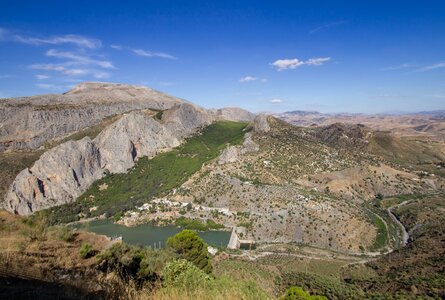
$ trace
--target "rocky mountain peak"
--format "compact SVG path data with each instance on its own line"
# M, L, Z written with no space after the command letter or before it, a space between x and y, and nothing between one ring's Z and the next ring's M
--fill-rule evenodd
M64 94L66 95L82 93L100 92L107 91L117 91L117 90L130 92L133 91L144 91L149 92L153 91L152 89L147 87L130 85L117 83L99 82L84 82L75 86L70 90Z

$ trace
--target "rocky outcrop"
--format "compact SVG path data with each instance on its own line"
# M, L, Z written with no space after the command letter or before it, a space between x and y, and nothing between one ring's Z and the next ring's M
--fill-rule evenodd
M218 159L218 164L223 165L229 163L233 163L239 161L242 155L248 153L259 151L259 145L254 142L252 138L252 134L249 132L245 134L243 144L236 146L231 145L224 149L224 150L221 154Z
M253 130L258 133L266 133L270 131L270 127L268 121L268 116L264 114L259 114L261 115L256 116L253 122Z
M228 146L228 147L224 149L224 150L221 154L218 159L218 164L222 165L223 164L231 163L235 162L239 160L240 152L240 151L239 147L235 146Z
M162 121L157 120L142 111L128 113L103 131L93 140L87 137L79 141L70 141L60 145L44 153L41 157L31 168L23 170L14 181L6 197L5 208L9 211L23 215L27 215L39 210L53 206L71 202L81 194L95 181L101 178L107 173L123 173L133 166L137 159L144 156L154 156L158 152L178 146L184 138L196 132L201 128L211 123L214 119L204 110L189 103L183 103L168 110L163 114Z
M229 108L214 109L209 111L217 117L215 118L233 121L244 121L249 122L254 120L255 116L256 115L252 113L243 109L235 107L227 107Z
M241 153L243 154L248 153L255 152L259 151L259 147L258 144L255 143L252 138L252 134L249 132L250 133L246 133L245 136L242 149L241 148Z
M106 117L131 111L150 108L160 110L168 109L185 101L145 87L139 87L119 84L101 83L82 83L63 95L44 95L0 100L0 151L11 150L22 150L37 149L49 141L66 136L79 130L93 126Z

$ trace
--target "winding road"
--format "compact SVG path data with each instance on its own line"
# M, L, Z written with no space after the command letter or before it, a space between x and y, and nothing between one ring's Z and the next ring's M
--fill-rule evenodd
M399 220L392 212L393 209L399 207L408 203L410 201L405 201L401 203L387 208L387 211L389 215L393 220L396 224L398 224L401 229L402 229L402 233L403 247L406 246L407 243L409 239L409 235L405 227Z

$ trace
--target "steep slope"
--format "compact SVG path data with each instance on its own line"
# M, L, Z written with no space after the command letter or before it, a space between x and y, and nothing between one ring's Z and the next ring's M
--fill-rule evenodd
M11 150L22 150L37 149L49 141L67 136L69 134L97 124L106 117L134 110L147 109L166 110L185 101L145 87L139 87L120 84L102 83L90 83L81 83L68 92L62 95L46 95L6 99L0 100L0 151Z
M183 103L166 111L160 121L143 112L132 112L124 116L103 131L93 140L87 137L79 141L69 141L46 152L41 157L32 167L21 172L13 183L6 197L5 208L13 212L26 215L38 210L72 201L87 189L93 182L102 177L107 173L120 173L125 172L134 165L135 160L145 156L152 157L158 152L167 150L179 145L183 139L199 129L208 125L212 122L212 117L207 114L205 110L188 103Z

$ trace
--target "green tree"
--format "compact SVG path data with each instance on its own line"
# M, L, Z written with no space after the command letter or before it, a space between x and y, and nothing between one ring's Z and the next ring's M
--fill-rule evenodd
M300 287L291 287L286 290L286 291L285 295L280 299L283 300L327 300L327 298L323 296L311 295Z
M193 263L193 264L207 273L211 272L212 268L210 256L207 249L207 245L198 235L195 231L189 230L184 230L168 239L166 244L168 248L172 250L177 256L179 258L185 259Z

